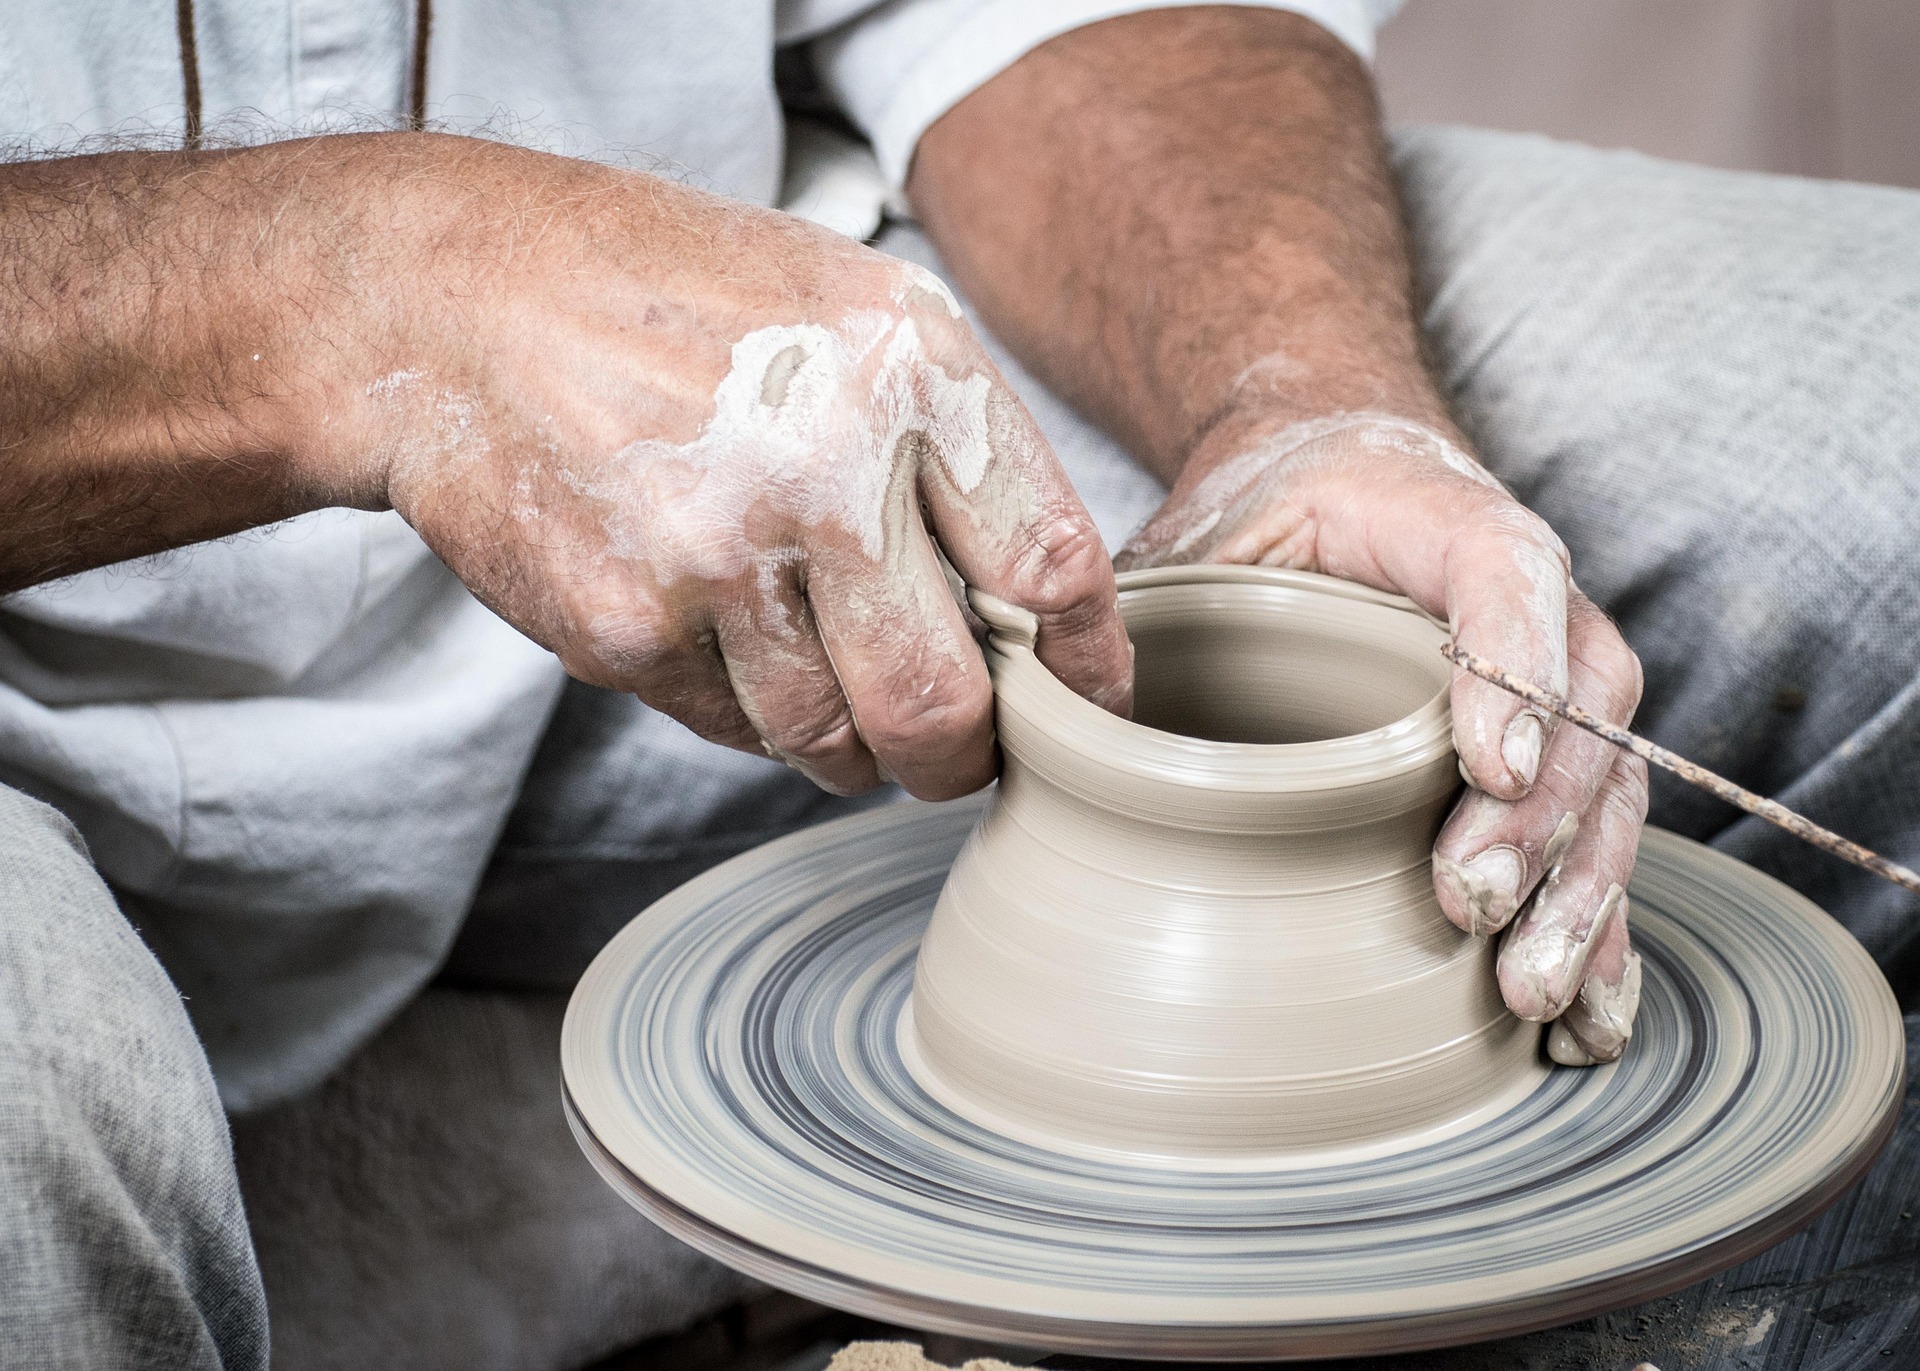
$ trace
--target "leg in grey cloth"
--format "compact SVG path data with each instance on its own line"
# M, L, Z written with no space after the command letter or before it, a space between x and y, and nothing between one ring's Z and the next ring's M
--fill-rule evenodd
M1581 586L1617 620L1647 669L1637 727L1653 739L1904 863L1920 858L1920 503L1920 196L1908 191L1719 172L1508 135L1425 129L1400 136L1396 151L1427 302L1425 324L1441 382L1489 466L1562 534ZM1920 1296L1911 1279L1920 1187L1920 1097L1910 1076L1907 1104L1890 1147L1866 1180L1809 1230L1719 1277L1644 1306L1503 1344L1378 1363L1427 1371L1526 1365L1788 1369L1920 1364ZM1920 1000L1920 900L1659 773L1655 773L1650 819L1753 863L1813 897L1871 950L1909 1010ZM1920 1044L1920 1014L1908 1014L1909 1059Z
M117 907L70 822L43 804L0 786L0 1367L247 1371L267 1366L267 1315L234 1169L228 1131L208 1065L174 987Z

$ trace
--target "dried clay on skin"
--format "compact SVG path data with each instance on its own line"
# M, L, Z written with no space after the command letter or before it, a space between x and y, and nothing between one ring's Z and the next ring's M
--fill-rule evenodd
M1512 937L1502 951L1499 964L1501 982L1510 1000L1539 1006L1524 1016L1542 1022L1558 1017L1581 989L1589 956L1613 919L1624 916L1626 900L1624 888L1610 884L1590 924L1583 933L1558 923L1527 930L1525 937ZM1537 902L1551 898L1551 887L1541 890Z
M482 404L475 393L435 385L426 373L411 368L394 370L366 385L365 394L391 420L401 420L406 435L390 453L389 464L397 479L415 479L427 472L469 465L488 456L492 446L480 421ZM425 405L430 414L430 423L424 433L403 422Z
M1433 461L1477 483L1498 488L1498 481L1443 436L1426 426L1384 412L1358 411L1292 424L1209 471L1173 508L1155 516L1129 539L1122 554L1131 566L1144 568L1203 559L1229 538L1247 515L1263 504L1283 480L1315 464L1345 459L1340 450L1306 459L1296 455L1311 445L1342 434L1363 435L1370 448L1415 461Z
M1548 1055L1561 1065L1584 1067L1618 1059L1630 1040L1640 997L1642 978L1640 954L1629 951L1620 983L1609 985L1590 977L1566 1012L1552 1024L1548 1038Z
M771 326L749 333L732 346L730 370L715 392L713 416L693 441L677 444L649 438L630 444L600 473L568 482L603 505L612 554L714 581L738 576L755 550L728 534L746 527L748 511L758 503L777 507L801 527L835 526L852 537L870 562L881 563L889 553L889 497L896 485L896 467L915 447L901 440L919 432L958 490L970 493L981 483L990 460L988 412L989 377L980 371L956 381L927 357L913 318L875 311L855 315L833 328L811 324Z

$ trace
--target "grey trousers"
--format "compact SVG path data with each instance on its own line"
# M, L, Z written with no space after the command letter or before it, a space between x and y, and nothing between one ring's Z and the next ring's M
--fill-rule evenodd
M119 911L71 822L44 804L0 787L0 1367L24 1369L262 1367L267 1362L264 1296L249 1239L227 1130L212 1076L175 987Z
M1903 861L1920 862L1920 724L1915 683L1920 631L1920 194L1712 172L1506 135L1417 130L1397 140L1436 371L1491 467L1567 539L1578 580L1619 622L1648 667L1640 726L1654 737ZM0 801L0 1366L256 1367L264 1364L265 1314L215 1094L179 1001L58 818L18 796ZM667 726L629 699L574 686L563 700L446 974L477 985L565 986L608 935L657 892L766 837L851 807L769 770L664 835L656 825ZM1913 1241L1895 1216L1920 1204L1920 1114L1911 1107L1889 1161L1812 1233L1671 1303L1597 1322L1587 1343L1512 1343L1472 1357L1404 1365L1629 1365L1646 1321L1682 1319L1689 1337L1662 1346L1661 1367L1854 1365L1853 1352L1920 1355L1901 1283L1858 1273L1911 1270ZM1909 1004L1920 994L1920 923L1913 901L1702 797L1656 782L1654 820L1751 860L1820 900L1870 947ZM1007 365L1111 538L1152 509L1154 484L1009 361ZM883 246L930 262L925 240L896 228Z

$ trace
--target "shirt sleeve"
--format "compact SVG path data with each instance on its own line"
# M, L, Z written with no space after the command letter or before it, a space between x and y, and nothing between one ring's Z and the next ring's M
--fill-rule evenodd
M872 142L882 171L895 188L903 184L918 137L945 111L1039 44L1077 27L1131 12L1213 2L1209 0L886 0L816 41L813 58L822 83ZM1402 0L1241 0L1256 7L1294 12L1316 21L1367 60L1372 58L1375 30L1400 7Z

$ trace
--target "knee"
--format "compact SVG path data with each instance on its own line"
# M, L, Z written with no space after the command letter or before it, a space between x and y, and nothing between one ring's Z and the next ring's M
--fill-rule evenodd
M16 886L49 881L91 878L97 882L85 841L71 821L55 807L0 784L0 899L11 893Z
M0 787L0 1108L8 1123L0 1132L0 1330L49 1347L88 1347L88 1364L264 1366L264 1316L219 1100L206 1062L174 986L120 911L73 825L54 808Z
M1696 509L1684 528L1656 518L1634 536L1640 547L1624 557L1602 553L1602 596L1646 665L1648 688L1640 726L1701 762L1771 794L1794 783L1858 738L1910 691L1920 626L1920 524L1893 494L1836 503L1815 490L1816 480L1783 476L1772 482L1758 476L1744 499Z
M83 837L61 811L19 792L0 785L0 994L15 1004L44 1003L56 988L84 997L89 982L95 994L112 995L110 983L123 978L129 964L152 960L120 915L114 896L93 866Z
M79 832L58 810L10 789L0 788L0 1036L13 1090L76 1091L75 1097L111 1102L117 1094L129 1102L150 1101L168 1092L213 1100L205 1061L174 985L121 912L113 894L92 864Z

